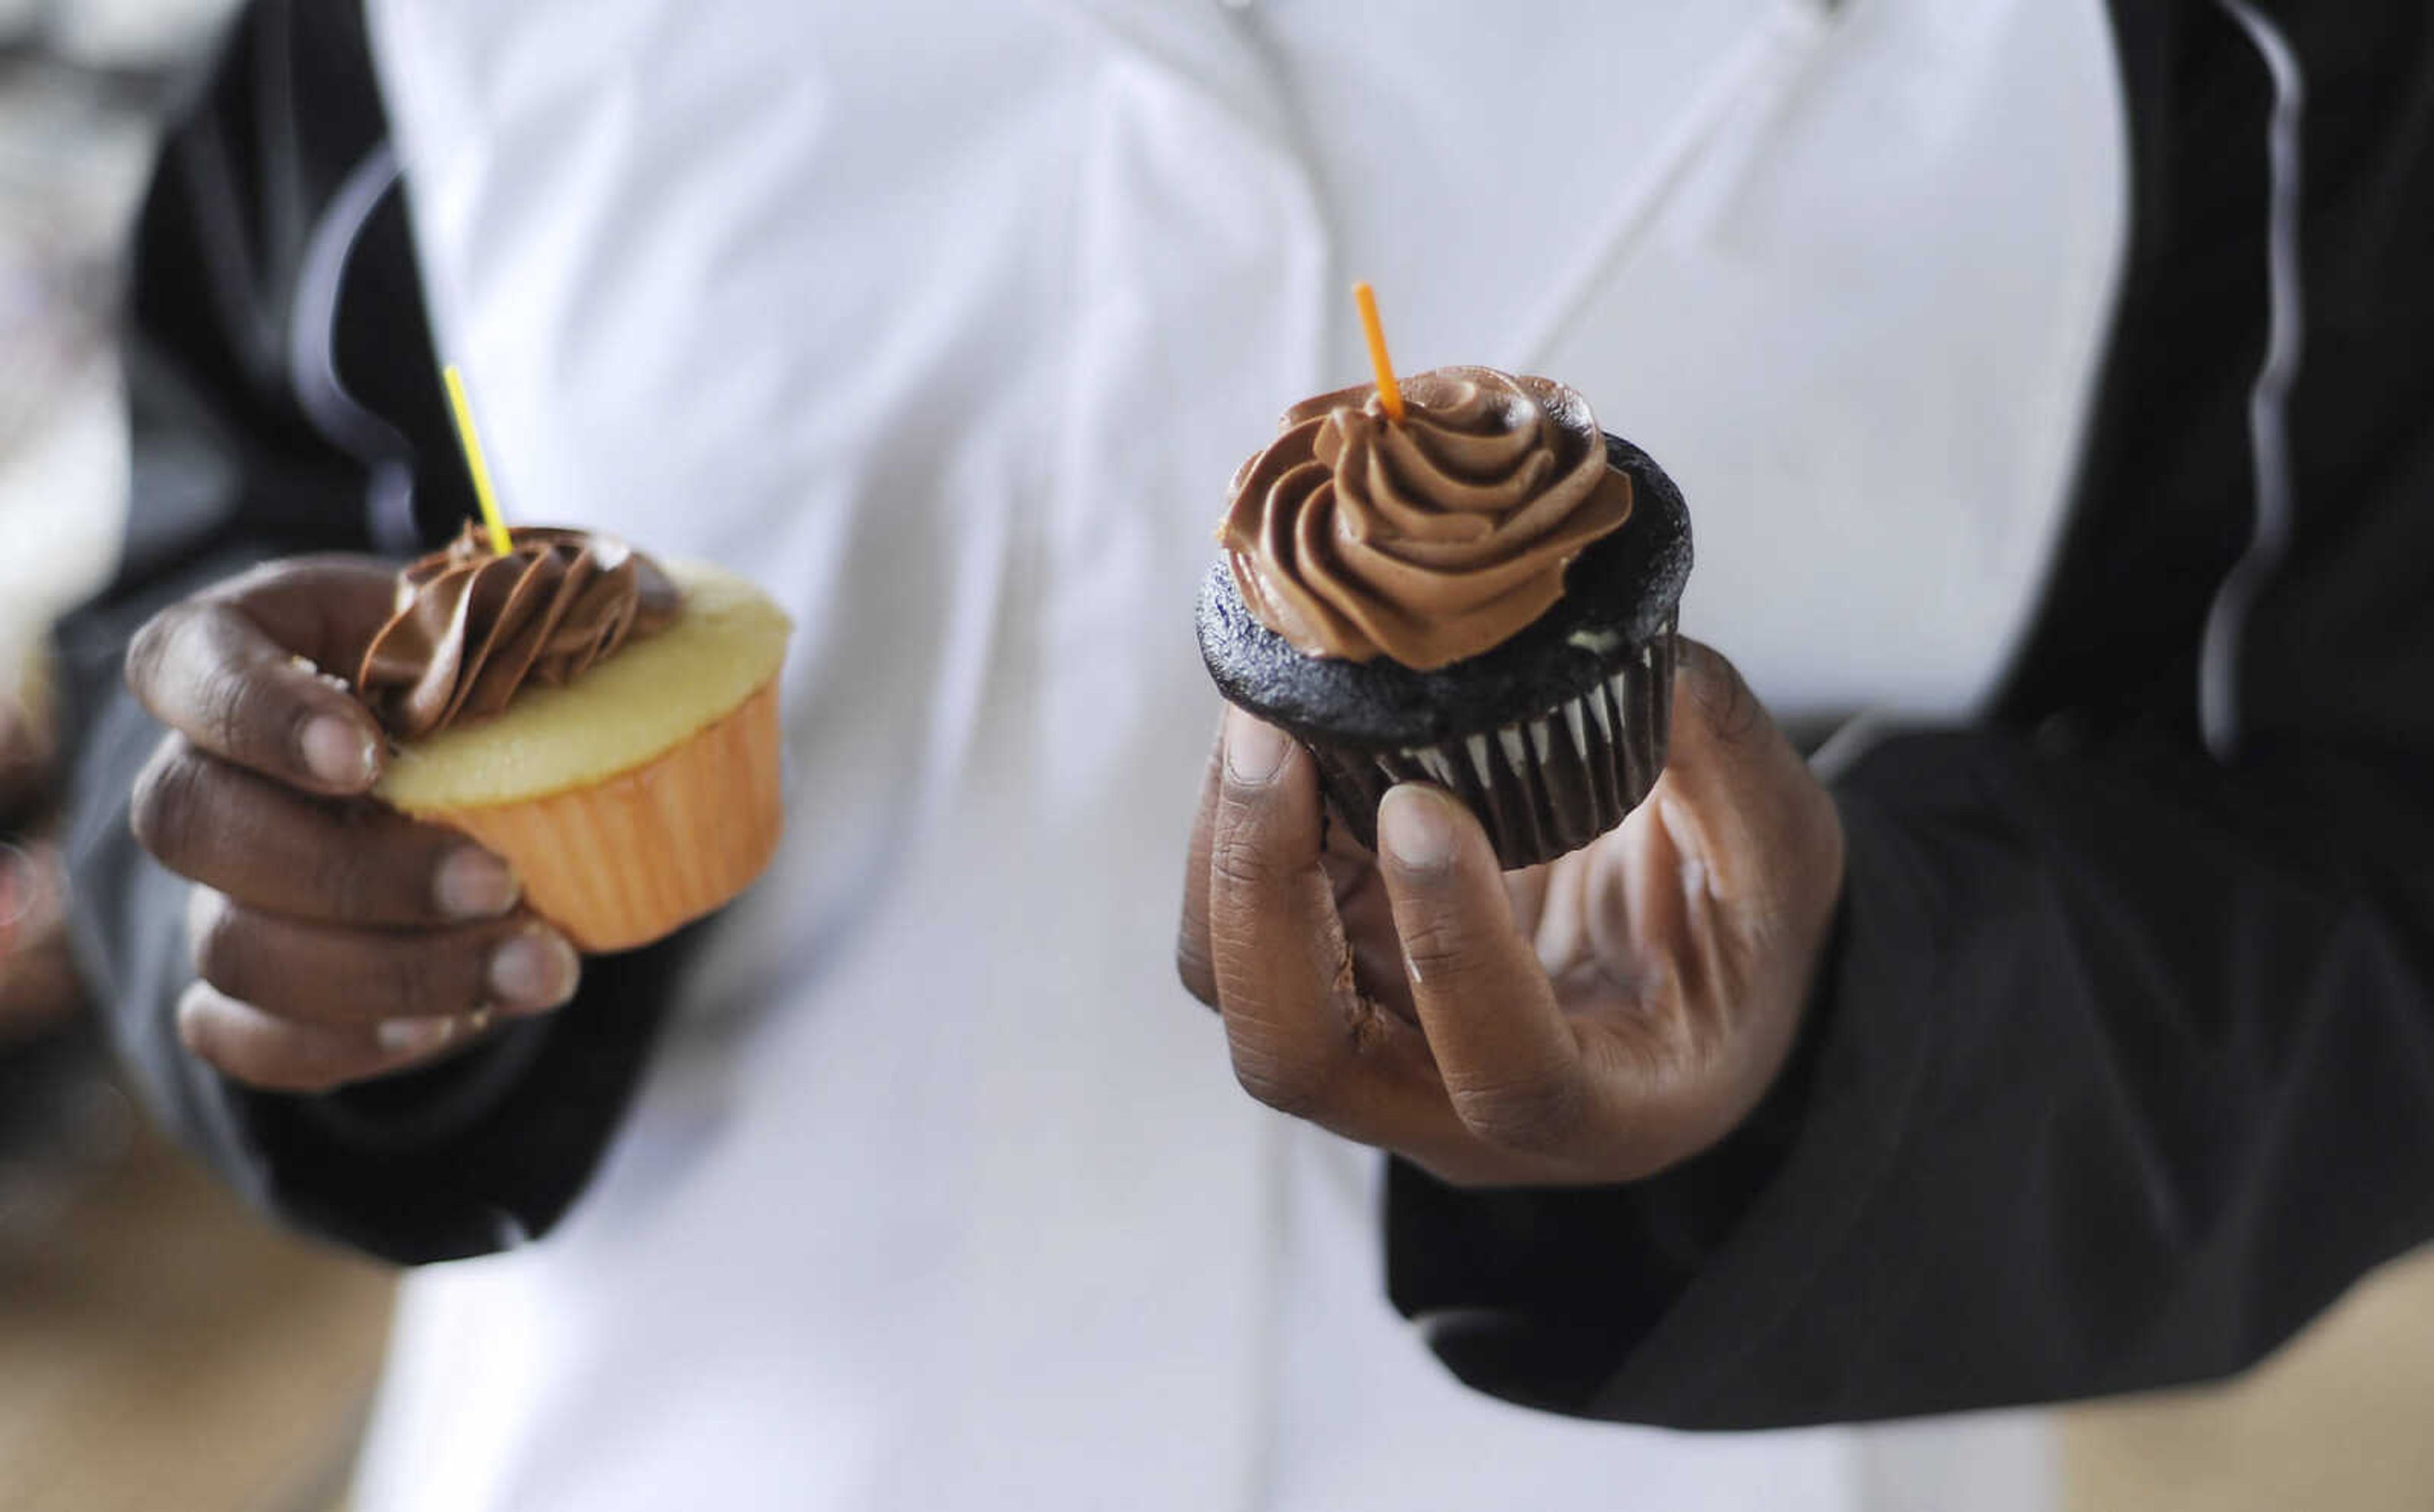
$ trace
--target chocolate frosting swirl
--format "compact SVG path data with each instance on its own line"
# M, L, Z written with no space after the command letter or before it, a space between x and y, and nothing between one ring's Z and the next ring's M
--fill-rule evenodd
M1305 654L1364 661L1380 656L1426 671L1490 650L1544 614L1562 595L1565 569L1581 550L1622 525L1633 506L1629 476L1609 467L1602 431L1583 397L1563 383L1460 365L1418 374L1404 382L1405 420L1388 422L1371 384L1306 399L1284 414L1278 437L1237 472L1220 535L1237 588L1254 618Z
M495 554L482 527L471 521L452 544L407 566L399 576L396 611L367 649L357 679L357 692L386 730L404 740L500 713L528 681L563 686L633 637L653 635L673 621L681 602L681 592L657 565L617 538L560 528L515 528L507 555Z

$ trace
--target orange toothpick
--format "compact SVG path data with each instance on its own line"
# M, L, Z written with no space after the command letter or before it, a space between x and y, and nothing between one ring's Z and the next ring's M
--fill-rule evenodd
M1353 294L1362 320L1368 350L1373 365L1380 405L1390 422L1399 424L1405 418L1405 408L1400 389L1391 365L1373 290L1369 283L1363 281L1354 284Z

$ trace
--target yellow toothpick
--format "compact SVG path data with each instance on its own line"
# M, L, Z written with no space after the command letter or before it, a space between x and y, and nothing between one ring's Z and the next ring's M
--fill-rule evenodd
M1389 359L1373 289L1369 283L1363 281L1354 284L1353 293L1363 323L1369 353L1373 365L1381 407L1390 422L1400 424L1406 416L1402 396Z
M444 366L443 374L458 434L466 458L489 541L495 553L506 556L511 550L511 539L497 501L461 374L454 365Z

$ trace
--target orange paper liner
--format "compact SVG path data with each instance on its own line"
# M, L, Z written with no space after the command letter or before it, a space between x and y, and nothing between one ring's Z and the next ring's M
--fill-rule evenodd
M415 817L462 831L508 862L523 884L524 903L586 952L615 952L653 942L728 902L758 876L772 857L782 827L777 702L774 678L730 712L655 758L598 784L507 804L455 809L416 809Z

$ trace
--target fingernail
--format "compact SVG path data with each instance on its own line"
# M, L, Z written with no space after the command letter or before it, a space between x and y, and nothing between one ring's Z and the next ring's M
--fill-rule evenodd
M1282 732L1237 709L1228 713L1225 762L1227 777L1239 786L1263 787L1273 780L1283 765L1290 748L1289 738Z
M456 1020L449 1017L391 1018L381 1023L375 1031L377 1042L384 1052L397 1056L422 1054L440 1048L454 1039L458 1028Z
M554 932L535 929L506 941L492 954L488 972L489 988L503 1009L510 1012L541 1011L560 1006L574 994L580 965L572 945Z
M461 919L495 918L515 906L520 892L516 878L504 861L474 845L458 846L444 858L435 875L434 889L436 903L445 916Z
M373 745L354 723L334 714L315 715L305 725L300 743L307 767L317 779L333 788L354 791L369 785L377 771L377 753Z
M1389 791L1380 806L1378 827L1380 846L1393 861L1407 871L1431 872L1449 866L1455 849L1455 833L1449 801L1435 791L1414 784L1401 784Z

